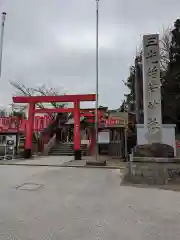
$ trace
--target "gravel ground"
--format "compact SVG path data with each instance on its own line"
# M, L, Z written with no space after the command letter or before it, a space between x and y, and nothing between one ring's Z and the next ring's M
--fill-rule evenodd
M138 188L120 185L120 170L98 169L74 168L39 167L23 166L0 166L0 240L61 240L115 240L119 239L126 240L171 240L180 240L180 193L171 191L146 188Z

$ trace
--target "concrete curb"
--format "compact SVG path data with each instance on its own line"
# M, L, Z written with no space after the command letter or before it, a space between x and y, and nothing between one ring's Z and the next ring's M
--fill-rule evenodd
M9 166L26 166L31 167L29 166L36 167L52 167L67 168L92 168L107 169L125 169L125 167L109 166L89 166L85 165L81 166L77 165L57 165L41 164L31 164L15 163L0 163L0 166L4 166L2 165Z

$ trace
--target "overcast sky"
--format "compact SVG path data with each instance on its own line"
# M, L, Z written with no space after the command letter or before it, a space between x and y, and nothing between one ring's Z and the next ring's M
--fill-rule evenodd
M41 84L46 84L50 86L57 87L63 92L71 94L80 93L91 93L95 92L95 27L96 20L95 9L95 0L0 0L0 10L8 12L5 29L3 55L2 74L0 88L0 104L6 104L11 103L12 87L8 84L8 80L19 81L30 87L34 87ZM174 21L180 15L180 0L100 0L99 48L99 60L100 64L99 79L100 104L113 108L119 107L127 90L124 86L121 80L126 79L136 51L136 47L140 45L142 34L161 32L162 29L172 25Z

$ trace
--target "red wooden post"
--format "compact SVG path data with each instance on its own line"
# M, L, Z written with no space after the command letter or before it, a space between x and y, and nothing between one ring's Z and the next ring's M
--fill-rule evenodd
M80 103L79 101L75 101L74 104L74 152L75 160L81 160L81 148L80 150L81 145L80 128Z
M35 104L33 103L29 103L28 116L28 118L26 126L26 135L25 150L24 157L26 158L30 158L32 154L32 138L33 134L34 120L34 116Z

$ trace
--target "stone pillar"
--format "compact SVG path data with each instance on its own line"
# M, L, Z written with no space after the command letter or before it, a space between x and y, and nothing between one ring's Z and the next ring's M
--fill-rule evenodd
M158 34L154 34L152 35L144 35L143 38L143 93L144 115L144 125L145 129L147 129L146 135L145 135L147 139L149 144L157 142L160 143L162 142L162 129L161 98L161 94L160 71L160 65L159 42L159 36Z

